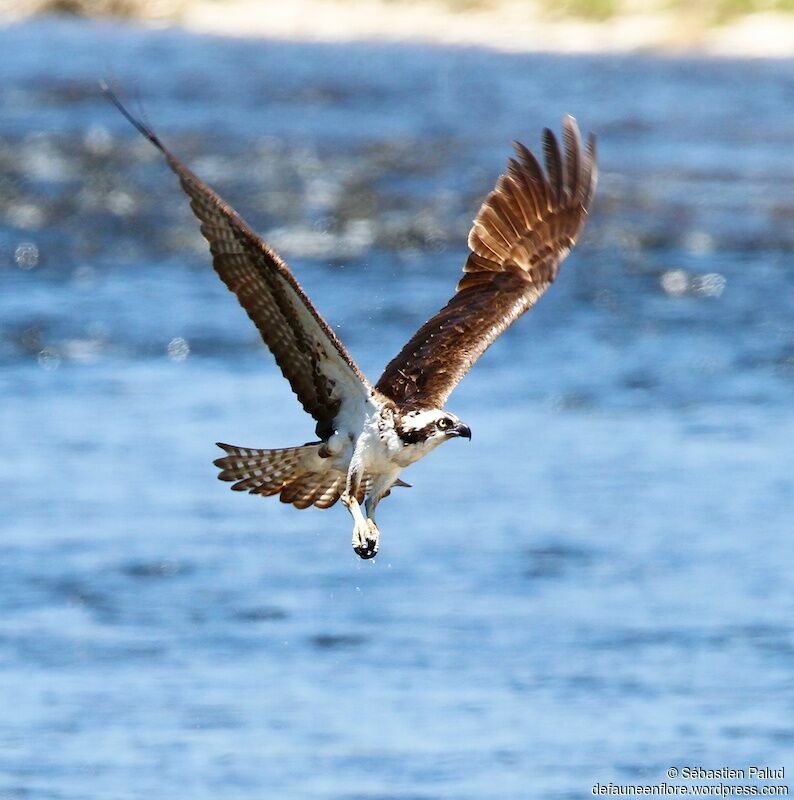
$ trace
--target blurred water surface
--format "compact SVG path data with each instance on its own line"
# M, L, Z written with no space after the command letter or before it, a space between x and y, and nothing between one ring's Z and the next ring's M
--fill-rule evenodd
M794 64L615 57L510 56L465 49L243 42L78 22L43 21L0 30L0 405L4 450L0 470L0 795L4 798L315 798L325 800L585 798L594 782L659 783L670 765L794 767L794 584L792 532L794 513L794 270ZM451 443L405 474L415 488L398 491L381 506L382 556L365 564L353 556L345 510L303 511L232 493L215 479L213 441L279 447L311 439L312 430L246 317L217 279L184 197L160 158L98 95L96 79L113 76L171 146L278 247L370 378L449 296L463 262L468 224L505 163L513 137L537 147L541 128L570 111L599 135L602 181L586 234L539 307L505 334L454 394L449 406L474 429L473 443Z

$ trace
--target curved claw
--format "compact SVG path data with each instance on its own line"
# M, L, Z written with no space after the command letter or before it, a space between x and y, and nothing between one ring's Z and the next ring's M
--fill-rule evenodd
M361 559L366 560L373 558L377 554L378 550L377 542L369 539L368 538L366 547L358 546L354 547L354 551Z
M372 519L367 519L367 529L362 531L354 530L354 539L353 544L354 552L361 558L365 560L371 559L377 554L379 547L379 530Z

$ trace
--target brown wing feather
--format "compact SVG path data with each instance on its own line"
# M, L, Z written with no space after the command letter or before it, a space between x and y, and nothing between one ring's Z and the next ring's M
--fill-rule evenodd
M518 161L509 159L507 173L501 177L481 207L469 235L470 254L454 297L426 323L387 366L376 387L395 402L424 407L442 408L452 390L499 334L535 304L557 275L559 266L574 244L586 220L597 180L594 138L591 134L584 153L575 119L567 115L563 122L564 160L555 136L547 128L543 142L547 175L527 148L515 142Z
M104 87L106 95L126 118L162 152L190 199L192 209L199 220L202 233L209 243L215 270L240 303L256 326L305 410L317 420L317 435L326 439L333 431L333 422L343 401L352 396L365 399L370 390L370 385L332 330L314 307L284 262L247 224L237 213L172 154L149 128L131 114L110 90Z

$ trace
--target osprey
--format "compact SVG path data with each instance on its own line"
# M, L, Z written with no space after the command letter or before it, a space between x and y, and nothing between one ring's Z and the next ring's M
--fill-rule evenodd
M215 270L254 323L303 407L316 421L317 441L282 449L253 449L218 443L227 455L215 461L221 480L233 482L232 489L262 496L279 495L281 501L299 508L328 508L340 499L353 517L353 550L365 560L377 554L380 536L375 521L375 508L394 486L408 486L399 478L401 471L450 439L472 436L469 427L443 407L453 389L498 335L535 304L552 282L585 223L596 184L595 140L592 133L584 150L576 122L570 115L563 119L564 156L552 131L544 130L545 173L532 153L520 143L513 143L517 154L481 206L468 237L470 252L454 295L438 313L426 322L387 366L375 386L368 381L278 254L225 202L176 158L146 124L132 116L113 93L103 87L110 101L159 150L178 177L209 244Z

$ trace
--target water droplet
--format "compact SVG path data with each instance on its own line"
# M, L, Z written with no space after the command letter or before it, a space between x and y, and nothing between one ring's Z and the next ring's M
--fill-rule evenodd
M44 369L48 371L54 371L59 367L62 359L60 353L56 350L52 348L45 348L38 353L38 364Z
M172 361L181 362L185 360L190 353L190 347L188 341L181 337L175 337L167 344L167 355Z
M720 297L724 290L726 285L726 280L724 276L718 273L708 273L698 277L693 283L693 289L695 293L701 296L714 297Z
M687 292L689 285L689 276L684 270L678 269L666 271L661 277L661 285L663 289L668 295L675 296L681 296Z
M37 246L33 243L21 243L16 249L14 255L14 260L19 268L25 270L30 270L38 266L39 260L39 251Z

